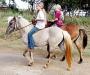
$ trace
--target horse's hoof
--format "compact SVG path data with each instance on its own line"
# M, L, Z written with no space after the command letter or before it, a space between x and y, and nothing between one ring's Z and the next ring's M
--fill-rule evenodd
M25 57L25 54L22 55Z
M55 60L56 59L56 55L52 56L51 58Z
M65 59L65 55L64 57L59 61L64 61Z
M42 67L45 69L49 66L46 64Z
M80 64L84 61L81 59L79 59L81 60L77 63Z
M71 70L70 66L68 69L67 67L67 71L71 71Z
M45 57L47 58L51 57L49 56L49 55Z
M32 63L29 63L28 66L32 66L33 65L33 61Z

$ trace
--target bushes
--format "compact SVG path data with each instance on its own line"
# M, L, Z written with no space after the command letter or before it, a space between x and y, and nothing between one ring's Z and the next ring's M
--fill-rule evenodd
M90 25L90 17L74 17L76 16L72 17L67 17L66 15L65 19L65 23L74 23L80 25Z

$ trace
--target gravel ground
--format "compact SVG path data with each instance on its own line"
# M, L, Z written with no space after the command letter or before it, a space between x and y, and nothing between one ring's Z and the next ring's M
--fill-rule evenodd
M75 54L73 60L72 69L71 71L67 71L66 69L67 65L66 66L66 61L62 62L61 62L59 57L58 57L54 60L52 60L52 61L48 68L47 69L43 69L43 65L44 65L47 59L41 54L41 55L37 53L37 56L35 52L34 54L35 54L34 58L35 62L33 66L31 67L27 66L27 61L22 55L22 51L10 51L12 50L8 51L7 50L5 51L6 50L0 52L0 75L90 75L90 57L86 56L82 56L84 57L84 62L82 64L78 64L77 62L78 60L78 56L79 55Z

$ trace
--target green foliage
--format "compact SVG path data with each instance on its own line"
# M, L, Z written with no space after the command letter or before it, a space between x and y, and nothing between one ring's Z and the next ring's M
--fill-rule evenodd
M4 0L0 0L0 2L6 1Z
M78 2L81 0L68 0L67 3L68 5L74 9L79 7L80 3Z
M66 5L71 8L74 9L80 7L81 5L82 0L55 0L58 4L62 5ZM54 1L50 0L46 0L49 2L47 3L52 3Z
M20 0L22 1L26 1L26 2L30 0Z
M0 0L1 3L2 1L2 4L6 4L5 0Z
M77 17L73 16L75 17L65 17L65 23L74 23L80 25L90 25L90 17Z

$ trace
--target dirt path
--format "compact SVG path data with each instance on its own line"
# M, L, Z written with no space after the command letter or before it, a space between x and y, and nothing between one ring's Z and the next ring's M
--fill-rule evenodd
M46 59L43 55L44 54L38 55L38 52L36 56L36 52L34 58L35 58L35 62L33 66L32 67L28 67L27 65L27 61L26 60L22 55L22 51L14 51L14 52L10 50L9 51L5 51L5 50L1 52L0 55L0 75L90 75L90 57L86 56L82 56L84 57L84 62L82 64L78 64L77 61L78 61L78 57L77 53L75 56L74 54L73 62L73 66L71 71L67 71L66 69L66 65L67 66L65 61L63 62L59 61L60 59L60 57L58 57L54 60L52 60L53 62L52 61L48 69L43 69L42 65L43 67L44 63L45 65Z

